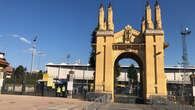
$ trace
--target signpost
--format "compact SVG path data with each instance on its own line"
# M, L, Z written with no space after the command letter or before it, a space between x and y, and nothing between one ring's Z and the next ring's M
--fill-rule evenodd
M72 98L73 84L73 79L74 71L71 70L69 73L68 78L67 91L68 89L68 98Z
M67 89L68 91L72 91L73 89L73 81L68 81Z

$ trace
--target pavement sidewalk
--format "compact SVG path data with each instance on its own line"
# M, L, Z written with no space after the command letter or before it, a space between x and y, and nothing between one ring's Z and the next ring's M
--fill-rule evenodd
M85 110L86 106L92 102L90 102L77 100L77 99L58 98L54 97L47 97L31 96L13 95L2 95L1 93L0 98L0 110Z

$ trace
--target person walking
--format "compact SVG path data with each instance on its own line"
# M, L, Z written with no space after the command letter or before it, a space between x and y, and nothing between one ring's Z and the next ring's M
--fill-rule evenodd
M63 97L66 97L66 88L64 84L62 87L62 93Z
M56 96L59 97L61 96L61 90L60 86L58 86L57 90L56 93L57 91Z

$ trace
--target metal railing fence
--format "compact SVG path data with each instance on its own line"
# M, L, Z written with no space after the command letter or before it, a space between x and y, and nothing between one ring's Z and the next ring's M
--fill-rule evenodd
M87 95L87 100L89 101L93 101L93 103L87 106L86 109L87 110L97 110L102 106L106 104L110 103L111 98L111 94L106 93L102 93L88 92Z

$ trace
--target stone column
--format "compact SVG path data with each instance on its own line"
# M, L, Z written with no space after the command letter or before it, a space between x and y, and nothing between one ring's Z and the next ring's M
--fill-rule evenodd
M195 105L195 74L194 74L190 75L190 76L192 87L192 105Z
M72 98L72 94L73 86L73 79L74 71L71 70L69 73L68 78L67 88L68 92L68 96L66 97L71 98Z

